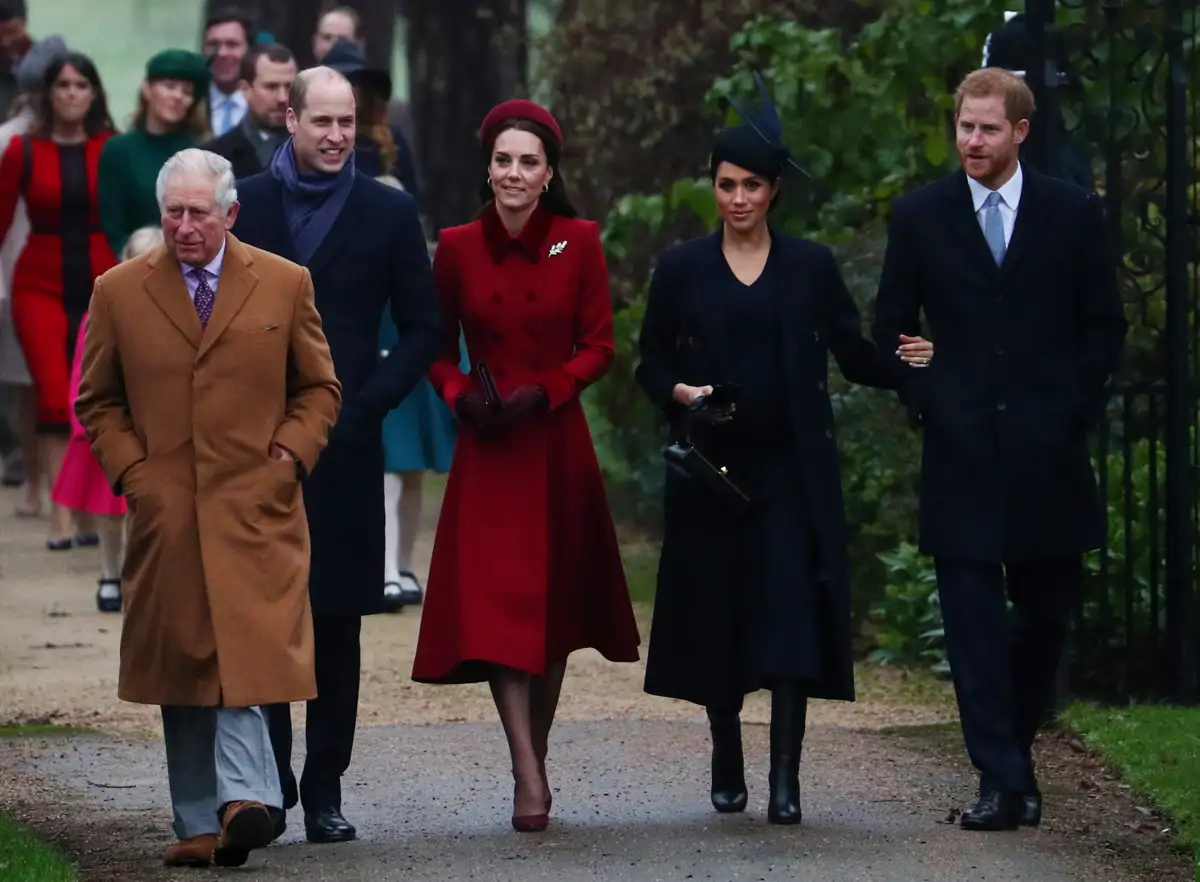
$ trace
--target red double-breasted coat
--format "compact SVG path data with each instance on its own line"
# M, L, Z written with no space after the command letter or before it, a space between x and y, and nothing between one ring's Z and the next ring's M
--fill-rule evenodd
M460 683L486 679L485 661L539 675L577 649L593 647L611 661L637 661L639 640L600 471L579 394L606 373L613 359L613 328L607 269L596 224L536 209L518 238L510 236L491 206L475 222L441 232L433 269L448 331L446 348L430 370L430 379L448 404L477 383L475 365L487 363L502 397L525 384L541 384L548 394L548 408L498 435L481 436L470 424L461 425L436 536L413 674L419 682ZM473 368L469 376L459 369L458 328L462 329Z

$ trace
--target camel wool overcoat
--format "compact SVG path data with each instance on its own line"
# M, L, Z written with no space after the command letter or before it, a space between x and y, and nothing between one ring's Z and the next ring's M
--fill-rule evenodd
M241 707L310 699L316 695L311 611L308 592L309 537L299 478L312 470L340 411L341 395L307 269L227 236L210 321L202 327L189 295L180 265L164 245L105 273L96 281L89 315L76 411L109 482L129 500L130 531L122 579L126 604L120 652L119 698L144 704ZM272 455L273 443L294 453L297 464Z

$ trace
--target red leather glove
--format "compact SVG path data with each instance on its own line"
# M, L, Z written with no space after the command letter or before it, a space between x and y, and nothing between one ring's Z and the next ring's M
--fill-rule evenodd
M488 428L495 422L498 412L489 406L478 391L470 390L459 395L455 400L455 412L459 419L472 424L478 428Z
M537 385L526 385L518 388L504 399L499 414L493 425L500 426L510 426L525 419L530 416L545 409L548 403L548 395L544 387Z

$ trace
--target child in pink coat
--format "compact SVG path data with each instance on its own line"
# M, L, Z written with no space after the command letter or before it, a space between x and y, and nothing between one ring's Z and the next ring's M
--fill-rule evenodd
M122 608L121 575L124 553L126 502L113 493L91 449L90 443L73 410L70 416L72 432L60 471L51 492L53 502L73 511L93 515L96 521L101 559L101 566L96 597L97 608L102 612L120 612ZM162 242L161 229L145 228L135 232L130 238L122 256L123 261L135 257ZM78 396L81 379L81 365L88 319L86 314L80 325L74 355L69 394L73 402Z

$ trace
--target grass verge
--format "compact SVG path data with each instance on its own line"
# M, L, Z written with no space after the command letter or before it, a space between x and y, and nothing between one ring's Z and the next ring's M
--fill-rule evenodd
M1099 753L1107 762L1121 770L1127 783L1172 818L1175 840L1200 860L1200 709L1158 706L1134 706L1110 708L1081 703L1070 706L1062 716L1062 723L1083 737L1088 746ZM1200 864L1198 860L1196 878L1200 882Z
M90 730L73 726L39 723L29 723L25 724L0 724L0 738L63 736L90 734Z
M77 882L78 877L73 866L49 846L39 841L23 828L5 816L0 815L0 878L7 882Z

